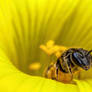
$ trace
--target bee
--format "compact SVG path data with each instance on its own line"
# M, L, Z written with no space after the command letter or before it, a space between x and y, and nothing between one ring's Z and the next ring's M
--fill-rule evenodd
M80 76L80 72L82 71L86 71L90 69L92 65L92 56L91 54L92 50L89 51L82 48L71 48L63 46L55 45L54 41L52 40L49 41L45 44L47 45L40 45L40 48L51 57L54 56L57 58L53 61L55 62L51 62L51 63L45 70L43 74L44 77L54 80L65 83L74 83L73 80L75 78L79 78Z
M52 64L48 66L44 73L44 77L58 81L65 83L70 83L73 79L74 75L79 73L81 70L85 70L86 71L90 69L91 68L92 60L92 56L91 54L92 50L89 51L82 48L70 48L62 52L61 55L57 58L56 62L52 63L50 63Z

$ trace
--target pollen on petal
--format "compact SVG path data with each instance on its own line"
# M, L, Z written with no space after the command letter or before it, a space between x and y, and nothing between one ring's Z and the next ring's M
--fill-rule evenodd
M38 62L37 62L30 64L29 67L30 70L39 70L41 68L41 64Z

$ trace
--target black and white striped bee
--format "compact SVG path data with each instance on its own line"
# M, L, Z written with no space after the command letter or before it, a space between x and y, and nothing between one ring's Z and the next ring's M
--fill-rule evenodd
M82 48L69 48L69 49L64 51L58 59L57 57L57 61L54 63L53 63L49 66L48 67L45 72L45 74L44 74L46 78L48 78L52 79L66 83L68 83L72 81L73 77L73 76L76 72L80 72L80 70L84 70L86 71L90 69L91 68L92 60L92 56L91 54L92 50L89 51Z

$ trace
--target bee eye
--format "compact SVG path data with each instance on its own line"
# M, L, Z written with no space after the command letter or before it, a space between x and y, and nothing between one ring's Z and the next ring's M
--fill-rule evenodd
M84 57L80 54L81 53L76 52L74 53L73 54L73 60L76 64L80 66L82 64L81 59L82 58Z
M77 59L79 59L77 58L83 59L84 57L81 53L77 52L75 52L74 55Z
M77 57L81 58L85 58L84 57L82 54L78 53Z
M84 67L89 66L90 66L90 62L89 61L86 57L87 56L84 56L80 53L78 52L77 52L73 53L72 57L73 55L73 60L75 64L81 67L86 70L86 68Z

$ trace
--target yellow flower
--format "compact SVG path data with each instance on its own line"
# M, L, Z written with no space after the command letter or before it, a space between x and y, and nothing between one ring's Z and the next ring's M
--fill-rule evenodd
M0 2L0 92L52 92L91 92L92 88L92 69L86 72L82 72L80 78L80 80L75 80L76 84L65 84L41 77L43 71L45 66L47 66L50 62L47 55L42 52L39 47L41 44L45 44L46 42L50 40L54 40L58 45L62 45L72 47L82 47L88 49L92 49L92 29L91 31L92 25L92 0L4 0L6 1L2 0ZM33 70L30 70L29 65L34 63L39 64L36 68L38 67L39 71ZM33 65L31 68L32 69Z

